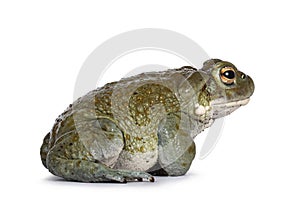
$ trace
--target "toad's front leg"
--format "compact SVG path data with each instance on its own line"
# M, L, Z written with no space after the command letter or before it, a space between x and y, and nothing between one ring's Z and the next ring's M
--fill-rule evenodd
M158 129L158 140L159 148L158 163L148 172L154 175L162 175L177 176L184 175L188 171L193 160L195 156L195 145L193 140L189 132L189 127L192 128L194 127L189 125L190 121L186 118L184 118L183 114L179 112L173 113L167 115L161 122Z

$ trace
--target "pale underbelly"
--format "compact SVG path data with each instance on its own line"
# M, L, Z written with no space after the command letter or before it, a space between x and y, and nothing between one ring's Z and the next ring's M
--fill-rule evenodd
M134 153L124 150L120 153L119 158L118 158L116 163L113 168L118 169L122 169L140 171L146 171L155 165L158 159L158 152L157 147L156 149L152 151L142 152L134 152Z

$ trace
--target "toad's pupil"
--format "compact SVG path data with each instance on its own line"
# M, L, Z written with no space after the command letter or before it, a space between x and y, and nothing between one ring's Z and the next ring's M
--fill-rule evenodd
M234 79L235 78L235 74L234 71L230 70L227 71L222 74L227 78L230 79Z

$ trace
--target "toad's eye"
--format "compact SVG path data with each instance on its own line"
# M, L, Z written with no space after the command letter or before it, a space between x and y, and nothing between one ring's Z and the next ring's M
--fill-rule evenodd
M221 80L224 84L229 85L233 84L235 80L235 72L233 68L231 67L223 67L220 72L220 76Z

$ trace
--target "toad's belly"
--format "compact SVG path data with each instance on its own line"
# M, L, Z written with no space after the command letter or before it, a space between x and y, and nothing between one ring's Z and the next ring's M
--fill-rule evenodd
M145 171L149 169L155 165L158 159L158 152L157 147L155 150L144 152L135 152L133 153L129 151L125 150L122 151L115 165L114 166L115 169L123 169L141 171Z

